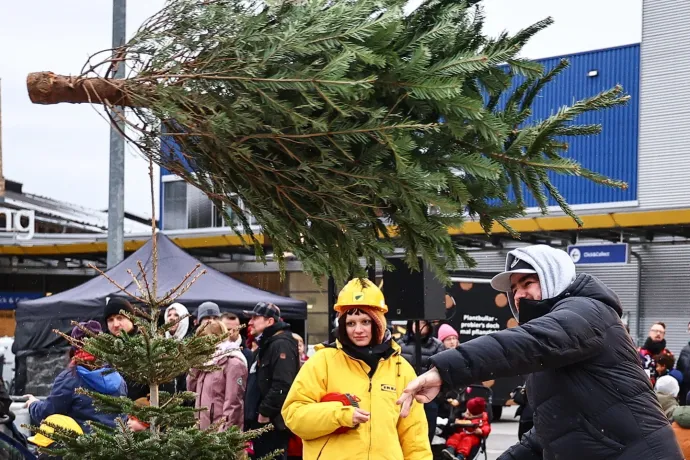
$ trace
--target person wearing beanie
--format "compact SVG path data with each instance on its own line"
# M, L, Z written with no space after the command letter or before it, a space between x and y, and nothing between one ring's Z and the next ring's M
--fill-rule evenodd
M136 328L132 321L126 316L121 313L123 311L133 316L135 313L134 309L130 302L123 298L119 297L113 297L106 300L106 304L104 310L104 321L107 326L108 330L112 335L116 336L120 335L123 331L129 335L136 333Z
M408 418L402 420L394 404L407 383L415 378L414 368L401 356L401 348L392 338L385 316L388 310L383 293L374 283L366 279L353 279L341 290L334 308L338 315L337 340L325 346L317 345L315 353L305 362L290 389L282 409L283 417L288 428L303 440L303 460L327 459L332 460L359 459L363 458L397 460L427 460L432 458L427 422L423 407L416 406Z
M124 312L133 317L136 313L133 306L129 301L121 297L111 297L106 300L106 305L104 311L104 320L109 333L117 337L121 335L123 332L130 336L138 333L138 329L129 317L121 313ZM137 383L130 379L125 377L127 392L127 397L132 400L137 400L148 396L150 388L146 385ZM170 386L164 387L160 387L162 391L170 392Z
M455 349L446 350L432 357L433 368L410 383L398 401L403 419L415 405L434 400L444 384L452 388L459 388L500 377L525 376L530 405L534 410L534 427L516 444L499 456L497 460L553 459L566 460L596 459L636 460L646 458L683 460L670 423L662 411L652 385L641 364L639 355L622 320L623 310L618 295L595 276L578 272L572 258L566 251L546 245L528 245L508 251L504 270L491 280L492 287L506 296L511 310L518 325L469 340Z
M672 420L672 416L675 409L679 404L677 399L680 390L680 386L677 380L673 377L669 375L665 375L657 379L655 387L655 391L662 409L669 420Z
M215 303L210 301L206 301L199 305L197 312L197 316L195 321L195 325L200 326L204 324L209 321L218 320L220 319L221 314L219 306Z
M483 439L489 436L491 428L486 410L486 403L485 399L478 397L467 400L466 406L466 410L462 419L456 419L455 424L456 432L449 437L446 443L447 447L443 452L443 457L452 460L472 460L472 455L481 444Z
M127 385L120 374L98 363L96 358L81 348L73 347L70 352L71 358L68 368L62 371L56 378L52 386L49 396L44 400L39 400L31 395L27 395L26 407L28 407L32 425L38 426L51 415L58 414L70 417L76 421L86 433L91 432L91 427L86 423L90 421L97 422L113 428L116 426L116 420L120 415L97 411L91 398L75 391L80 388L114 397L121 397L127 395ZM73 328L71 337L81 342L90 336L100 334L102 330L100 322L93 321L83 322Z
M459 343L459 335L455 329L451 325L447 324L440 325L438 332L438 340L442 342L446 350L447 349L453 349L457 347Z

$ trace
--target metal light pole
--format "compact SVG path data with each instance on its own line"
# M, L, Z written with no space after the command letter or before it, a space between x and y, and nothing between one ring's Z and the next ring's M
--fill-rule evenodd
M125 140L120 131L125 129L125 123L119 120L118 127L112 126L110 134L109 196L108 215L107 260L107 267L111 268L124 259L124 214ZM113 0L113 21L112 46L115 50L125 44L126 38L126 0ZM125 78L125 62L115 62L115 78ZM124 107L115 108L124 116ZM115 114L114 119L118 119Z

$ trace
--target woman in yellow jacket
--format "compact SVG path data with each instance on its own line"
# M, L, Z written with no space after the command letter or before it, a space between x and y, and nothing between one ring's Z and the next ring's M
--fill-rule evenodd
M335 309L338 313L338 340L333 344L320 348L303 366L291 387L282 409L282 414L288 428L304 441L303 460L364 460L428 460L432 458L425 413L422 405L414 405L410 417L400 418L400 407L396 403L406 385L417 376L412 367L400 354L400 348L391 338L384 315L388 311L382 292L370 280L354 279L340 292Z

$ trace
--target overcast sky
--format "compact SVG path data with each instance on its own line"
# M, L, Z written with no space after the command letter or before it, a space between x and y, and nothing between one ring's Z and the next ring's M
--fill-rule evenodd
M59 74L77 74L90 54L111 47L112 4L111 0L66 0L58 2L41 0L19 2L2 0L0 6L0 74L2 81L3 166L5 178L23 182L25 191L102 210L107 208L108 186L109 126L92 107L67 105L45 106L32 105L28 98L25 84L26 74L37 71L52 71ZM639 42L641 37L642 0L580 0L576 2L561 0L484 0L487 33L494 36L504 30L514 32L548 16L554 17L555 24L537 36L525 47L524 56L534 59ZM128 145L126 156L126 211L150 217L150 207L147 163ZM128 4L127 31L129 37L143 21L162 7L164 0L130 0Z

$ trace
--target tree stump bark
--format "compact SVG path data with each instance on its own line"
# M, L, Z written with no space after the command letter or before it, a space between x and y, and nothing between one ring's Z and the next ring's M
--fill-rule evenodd
M52 72L38 72L27 75L27 87L31 103L47 105L63 103L79 104L83 103L102 104L107 101L114 106L132 107L132 102L123 90L127 80L95 78L88 78L57 75Z

